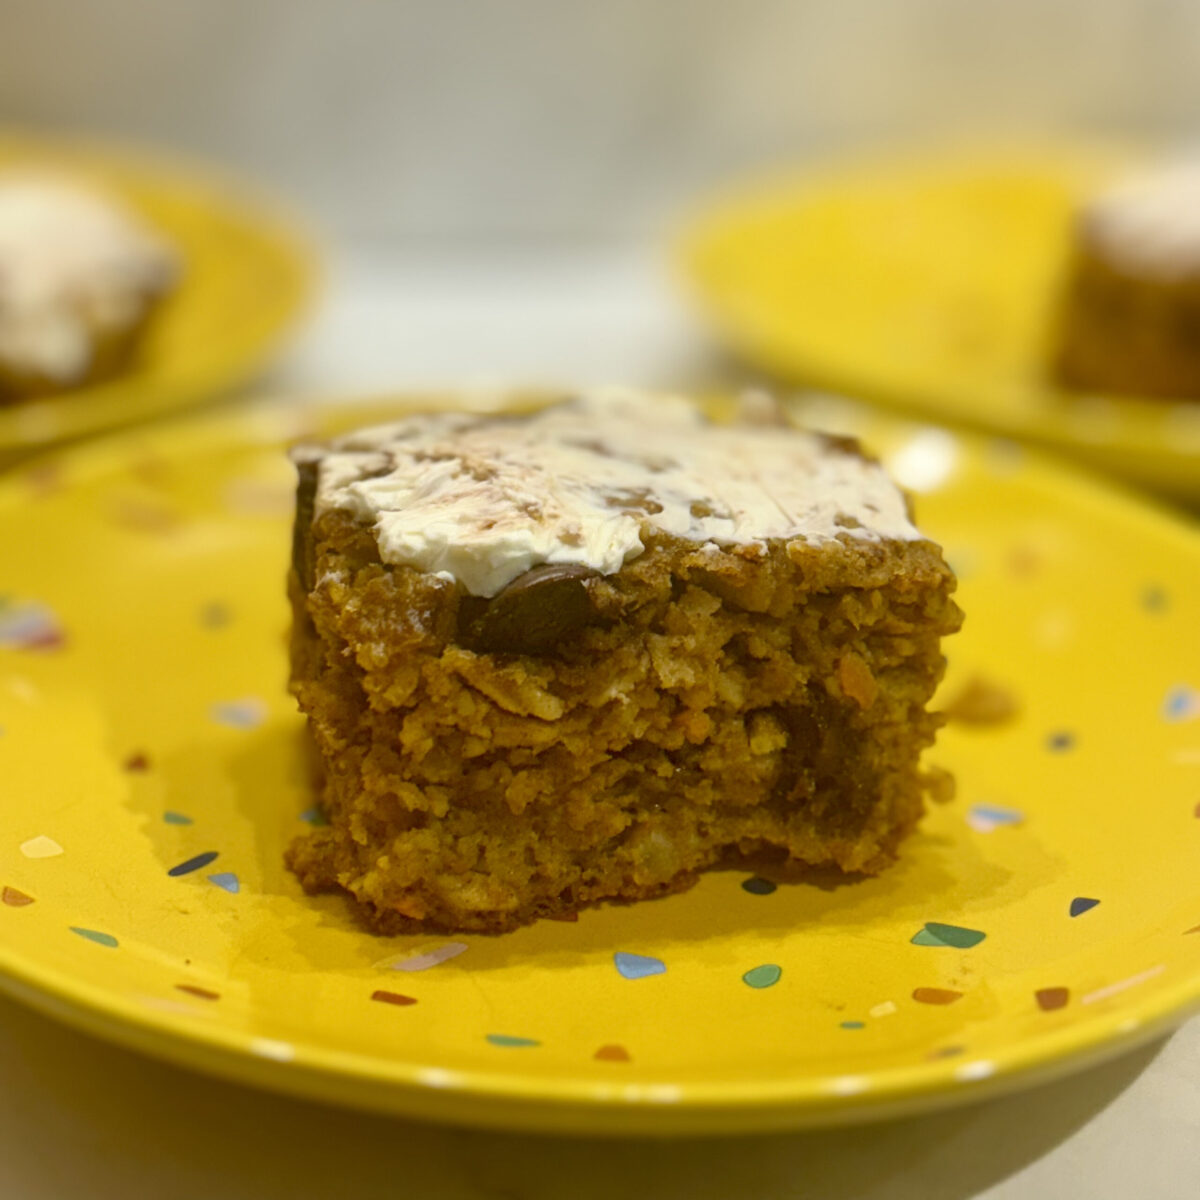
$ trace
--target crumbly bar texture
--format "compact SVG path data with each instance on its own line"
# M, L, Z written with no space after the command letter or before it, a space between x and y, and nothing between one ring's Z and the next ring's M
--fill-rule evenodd
M174 252L116 199L79 182L54 175L14 170L0 173L0 405L102 381L128 367L161 304L174 287L179 268Z
M297 455L300 477L289 591L293 610L291 688L308 720L327 823L293 842L287 861L308 891L345 889L371 927L387 934L424 929L498 931L607 900L634 901L686 889L709 867L751 863L762 869L828 868L867 876L885 868L920 817L933 779L918 763L941 721L925 708L944 670L940 639L960 625L953 576L936 547L895 515L906 536L875 536L847 512L833 534L720 540L660 528L672 510L671 490L619 495L614 504L637 536L615 571L576 561L527 563L523 556L468 588L451 572L400 562L380 506L361 503L371 483L412 474L392 452L413 437L410 421L402 432L365 435L348 454L310 446ZM883 474L852 445L780 428L756 434L847 470ZM463 441L487 439L487 420L458 426L424 454L455 456L474 481L501 467L475 458ZM601 407L579 418L609 432L624 421L636 443L638 418ZM672 452L660 426L646 437ZM719 451L723 430L701 431Z
M1054 348L1053 372L1058 381L1071 389L1151 396L1200 399L1200 167L1187 164L1128 180L1096 198L1077 219Z

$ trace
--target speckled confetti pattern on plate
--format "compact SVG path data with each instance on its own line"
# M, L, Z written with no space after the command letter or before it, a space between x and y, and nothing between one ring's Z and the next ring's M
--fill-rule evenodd
M275 406L190 419L75 450L0 483L0 769L8 799L0 815L0 967L17 995L149 1052L272 1087L393 1111L531 1128L687 1131L781 1127L956 1102L1093 1060L1176 1022L1200 994L1200 545L1196 531L1001 445L875 420L855 407L813 400L806 415L838 430L865 433L919 497L919 516L960 572L966 629L952 641L944 697L958 715L929 759L957 774L958 798L935 809L889 873L827 889L722 871L682 896L542 923L506 936L376 938L357 929L338 897L306 898L280 861L285 842L318 816L306 784L300 722L284 689L290 470L278 447L308 424L348 426L368 413L301 415Z

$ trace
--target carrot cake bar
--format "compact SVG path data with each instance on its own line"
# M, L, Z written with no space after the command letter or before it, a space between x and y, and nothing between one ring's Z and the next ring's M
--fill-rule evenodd
M854 442L758 421L713 424L683 398L609 392L581 396L526 416L439 414L413 417L292 452L300 474L289 590L294 613L290 684L310 728L327 822L293 843L287 861L308 890L345 889L377 930L500 930L604 900L636 900L685 889L710 866L749 861L871 874L883 870L920 817L929 780L918 764L940 721L925 707L944 670L940 639L960 626L953 576L938 548L913 526L906 497Z
M109 377L124 367L141 338L153 312L176 280L176 255L117 200L85 186L52 175L12 170L0 174L0 403L67 389Z
M1131 394L1200 398L1200 163L1180 164L1123 181L1100 195L1084 208L1076 224L1073 256L1069 270L1056 349L1055 373L1061 382L1072 388Z

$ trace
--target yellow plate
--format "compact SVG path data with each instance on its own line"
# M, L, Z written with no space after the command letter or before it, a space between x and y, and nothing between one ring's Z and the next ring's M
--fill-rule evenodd
M694 223L681 241L681 266L718 336L748 360L793 381L849 393L946 422L964 423L1053 446L1144 485L1194 501L1200 499L1200 402L1074 395L1053 388L1045 370L1072 217L1079 200L1131 159L1120 151L1059 150L895 157L770 181L719 203Z
M310 808L296 712L284 692L291 471L279 450L305 420L296 410L271 405L143 428L62 453L0 483L5 607L0 612L0 761L6 799L0 818L0 973L14 994L87 1028L153 1054L253 1083L381 1110L512 1127L631 1132L750 1130L844 1121L964 1101L1093 1062L1176 1024L1200 996L1200 642L1200 538L1175 519L1004 444L980 443L838 409L815 414L826 425L860 424L905 481L925 489L919 516L959 569L967 627L950 645L949 695L980 675L1018 700L1021 714L1005 726L948 726L930 759L958 775L958 800L934 810L888 874L830 889L794 884L756 895L741 872L712 873L687 895L584 913L575 924L548 921L506 936L376 938L357 928L338 897L305 898L280 857ZM328 409L311 418L322 430L358 423L362 410Z
M183 275L175 293L164 304L130 367L110 381L31 401L0 406L0 463L49 444L152 417L216 396L253 377L300 314L314 283L314 259L307 242L290 223L239 187L175 163L117 149L0 131L0 170L14 166L42 167L95 183L126 201L170 242L183 259Z

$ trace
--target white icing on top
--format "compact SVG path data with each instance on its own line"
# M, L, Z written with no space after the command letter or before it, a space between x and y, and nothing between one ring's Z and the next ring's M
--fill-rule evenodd
M1097 196L1084 210L1083 219L1086 232L1115 264L1171 280L1200 273L1200 162L1188 161L1126 179Z
M141 318L146 299L165 290L176 273L175 257L165 245L112 198L50 175L12 171L0 175L0 359L19 371L67 383L87 372L94 336L128 327Z
M746 546L777 539L822 543L836 538L917 540L922 536L908 519L903 496L881 467L814 435L783 426L711 424L691 402L675 397L609 391L587 395L525 418L435 413L368 429L339 439L329 448L299 447L295 459L319 462L315 510L342 509L373 525L381 557L387 563L412 566L460 582L469 593L489 598L533 566L546 563L583 565L609 575L644 550L643 533L654 529L698 543Z

